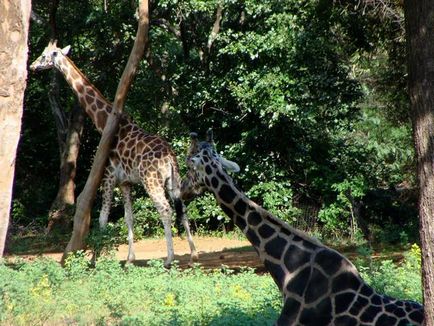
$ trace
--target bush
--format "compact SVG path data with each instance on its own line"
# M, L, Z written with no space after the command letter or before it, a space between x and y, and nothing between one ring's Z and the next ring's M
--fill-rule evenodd
M408 252L404 255L404 259L402 263L397 265L391 260L386 260L367 266L359 262L358 268L364 280L380 293L383 293L395 298L402 299L407 299L422 302L421 264L421 251L418 245L413 244Z

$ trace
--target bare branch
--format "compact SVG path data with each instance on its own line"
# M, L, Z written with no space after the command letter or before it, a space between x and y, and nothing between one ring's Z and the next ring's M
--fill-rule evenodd
M221 4L219 4L217 8L215 21L209 37L208 40L207 49L208 47L208 54L210 51L213 43L217 37L218 33L219 33L221 24L222 14L223 9Z

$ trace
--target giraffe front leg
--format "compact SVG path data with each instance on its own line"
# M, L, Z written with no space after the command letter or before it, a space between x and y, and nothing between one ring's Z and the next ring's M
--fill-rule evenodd
M129 184L123 184L122 186L121 184L121 189L123 196L124 203L125 219L127 225L128 231L128 253L127 262L133 262L135 259L135 255L133 245L134 241L133 224L133 217L131 197L131 188Z
M199 257L195 247L191 233L188 219L186 213L186 209L184 204L181 199L177 198L178 199L174 199L174 203L177 216L179 213L181 216L180 218L185 229L191 253L190 258L190 264L198 260Z
M99 223L100 229L104 230L107 224L111 206L113 194L113 192L115 185L115 177L112 169L108 167L106 170L104 178L102 182L102 204L99 217Z

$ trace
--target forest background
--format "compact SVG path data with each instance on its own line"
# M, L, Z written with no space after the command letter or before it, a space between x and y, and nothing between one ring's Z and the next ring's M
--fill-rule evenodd
M412 140L405 56L404 22L402 8L397 1L360 2L354 1L237 1L162 0L151 2L150 44L128 97L126 110L144 130L164 136L176 152L183 174L189 131L196 131L203 135L208 128L213 128L221 152L241 166L237 182L253 199L289 223L323 238L350 238L396 243L417 241L417 200L414 151ZM80 119L76 98L62 78L49 73L29 74L21 139L17 155L12 216L12 232L28 227L45 228L59 187L59 168L68 133ZM128 57L136 30L135 1L102 1L33 1L34 18L31 25L29 63L41 53L54 31L60 46L71 45L70 58L110 101ZM209 195L189 203L189 215L195 231L229 231L233 227ZM89 120L85 117L83 130L79 128L80 146L75 179L77 193L83 188L100 137ZM137 238L162 232L157 213L141 187L134 191ZM118 207L112 211L113 222L123 215L120 195L116 195ZM122 220L115 232L126 234ZM101 205L97 201L94 217Z

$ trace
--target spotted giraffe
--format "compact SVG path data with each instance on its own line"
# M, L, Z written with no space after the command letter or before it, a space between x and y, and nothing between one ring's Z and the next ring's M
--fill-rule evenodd
M101 229L106 226L111 205L114 187L119 185L123 194L126 224L128 228L128 261L133 261L135 257L133 246L133 217L131 199L131 184L142 183L159 213L163 223L167 247L167 257L164 265L169 266L173 260L174 253L171 228L172 210L165 193L167 191L173 202L178 221L182 221L186 232L191 252L191 260L197 260L197 254L190 230L184 204L180 198L180 179L177 160L168 143L159 136L146 133L125 115L120 118L118 130L109 157L102 183L103 200L99 218L99 222ZM69 51L69 46L62 49L58 48L55 42L50 42L43 52L32 64L30 68L35 71L49 69L54 67L60 71L75 93L81 105L92 120L98 131L102 133L109 115L113 113L112 105L75 65L66 55Z
M238 164L225 159L216 152L211 131L210 130L206 141L199 142L195 133L191 134L192 140L187 159L188 171L187 178L183 180L181 193L184 199L211 190L223 210L244 233L253 246L283 295L283 308L275 325L299 325L312 326L333 325L337 326L370 325L383 326L398 325L421 325L423 321L423 307L416 302L397 300L377 293L363 281L353 264L338 252L324 245L314 238L288 225L252 201L234 185L233 181L224 169L239 172Z

